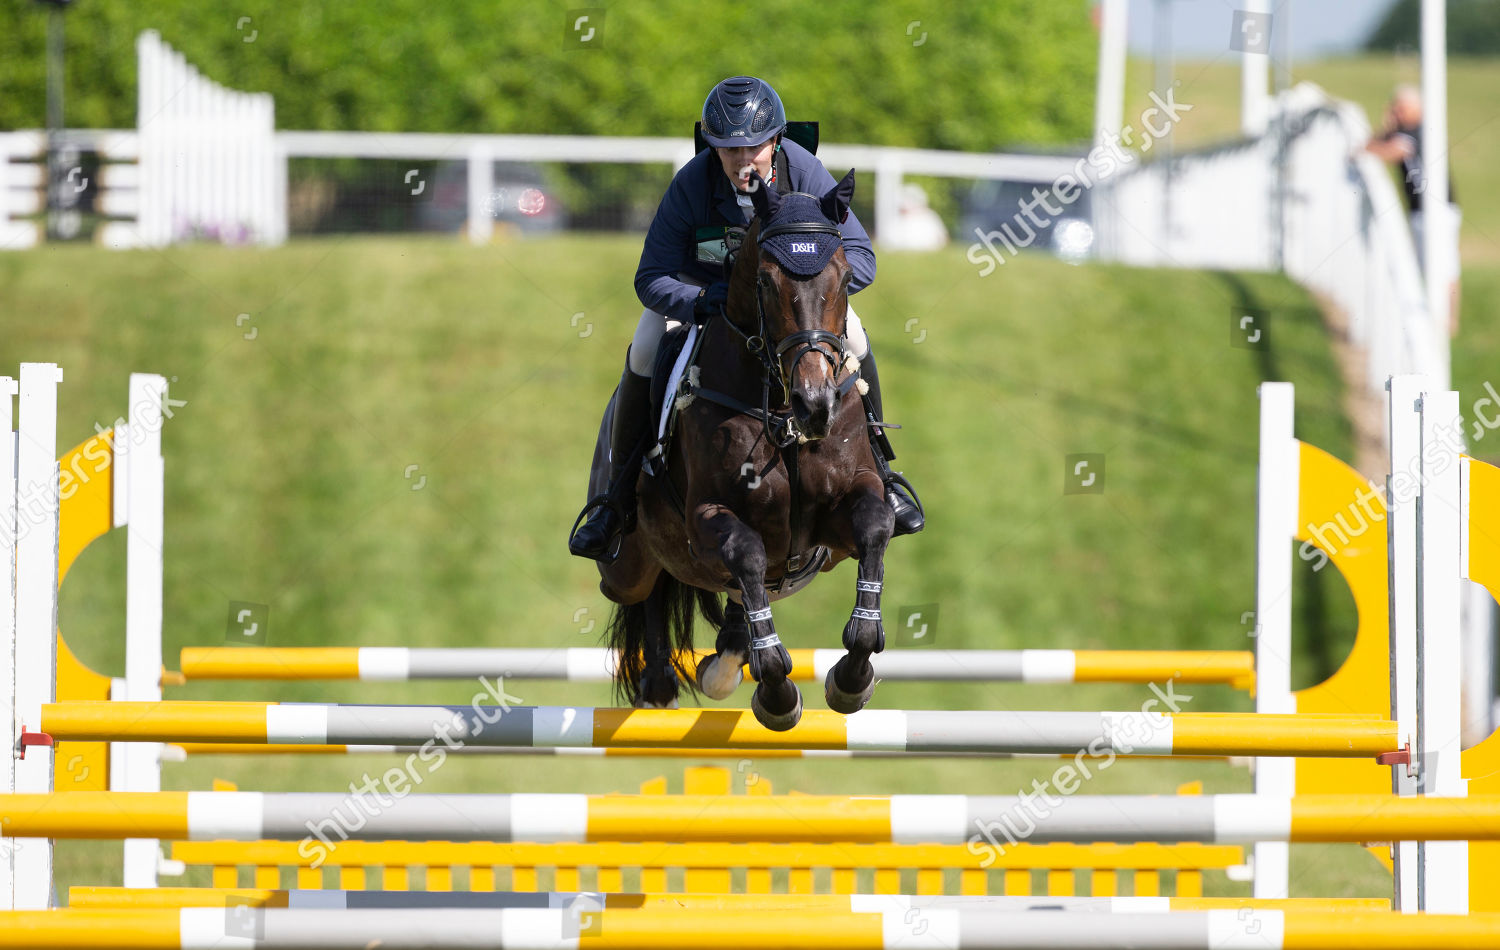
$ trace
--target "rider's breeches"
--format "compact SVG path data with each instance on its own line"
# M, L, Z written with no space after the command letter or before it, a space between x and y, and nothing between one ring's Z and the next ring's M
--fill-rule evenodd
M629 356L629 369L637 375L648 376L652 373L660 340L665 331L681 325L681 321L671 319L660 313L647 309L642 313L632 341ZM851 305L847 312L847 323L848 351L858 359L863 359L869 350L868 338L854 310Z

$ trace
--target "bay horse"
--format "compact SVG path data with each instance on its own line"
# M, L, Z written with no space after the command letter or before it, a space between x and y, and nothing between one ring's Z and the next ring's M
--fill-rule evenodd
M802 717L802 694L788 678L792 662L775 629L770 605L850 556L858 559L855 605L841 637L846 653L824 678L828 707L847 715L864 707L874 690L870 656L885 648L880 605L886 551L894 521L874 455L863 400L843 398L859 385L858 362L846 347L849 266L838 226L846 217L854 188L854 170L823 196L777 193L753 175L753 218L730 267L727 305L703 323L696 373L681 389L675 433L656 475L639 474L635 531L625 536L615 560L600 565L602 593L616 604L606 635L619 657L614 676L618 697L639 707L674 707L683 678L712 699L725 699L740 684L745 660L758 684L751 703L755 718L772 730L790 730ZM695 599L698 610L718 631L715 652L691 669Z

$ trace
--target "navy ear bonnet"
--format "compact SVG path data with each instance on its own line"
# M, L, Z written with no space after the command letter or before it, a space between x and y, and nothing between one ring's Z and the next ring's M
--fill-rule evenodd
M770 253L783 270L800 277L814 276L825 268L838 248L842 246L842 237L838 227L827 220L817 198L803 193L792 193L784 196L775 214L763 224L758 239L759 246Z
M752 172L752 200L761 225L757 241L785 271L799 277L809 277L820 273L842 244L842 236L837 223L846 220L854 188L854 174L853 169L823 197L797 192L779 195Z

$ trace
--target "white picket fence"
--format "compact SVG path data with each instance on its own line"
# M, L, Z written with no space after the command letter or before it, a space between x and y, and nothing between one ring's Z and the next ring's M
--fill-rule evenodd
M145 31L137 38L138 116L135 130L64 130L60 139L72 148L98 153L96 212L110 217L97 232L99 242L112 248L159 247L191 237L234 243L280 244L287 236L286 159L276 140L273 96L233 91L205 77L153 31ZM42 212L46 199L46 133L34 129L0 134L0 250L33 247L44 235L40 222L17 219Z
M1417 256L1400 197L1385 167L1363 149L1371 133L1362 111L1354 104L1332 99L1316 86L1304 83L1278 97L1268 133L1259 138L1177 155L1172 161L1142 165L1116 177L1097 194L1094 209L1099 255L1106 259L1135 265L1268 271L1281 270L1345 312L1352 341L1367 351L1365 385L1378 393L1389 375L1425 374L1441 389L1449 386L1447 321L1429 318Z
M139 200L137 233L146 246L163 246L180 237L196 234L236 243L279 244L286 236L285 159L277 154L273 97L268 93L255 94L232 91L204 77L154 31L144 31L137 39L138 64Z

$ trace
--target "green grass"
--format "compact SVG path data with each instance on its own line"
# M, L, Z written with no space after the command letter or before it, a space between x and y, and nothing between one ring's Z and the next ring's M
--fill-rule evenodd
M121 414L130 370L166 373L181 405L163 433L168 475L165 636L169 667L181 646L223 644L229 600L269 603L272 645L594 645L608 612L593 565L566 555L565 533L582 501L593 434L639 310L630 286L639 244L632 238L573 238L475 248L442 241L306 241L269 251L180 246L158 254L67 248L0 256L0 365L47 359L65 366L60 432L68 445ZM899 461L928 502L928 530L894 542L886 562L891 644L910 647L894 619L903 605L938 604L934 647L1249 648L1241 613L1252 608L1257 382L1285 378L1298 384L1298 436L1347 458L1350 442L1337 375L1312 300L1282 277L1068 265L1028 255L985 278L957 250L882 257L879 282L854 300L879 351ZM728 766L804 792L1013 792L1056 768L1045 761L861 761L839 766L750 758ZM628 791L679 762L506 759L449 762L423 790ZM122 669L123 537L112 534L83 555L63 593L59 625L86 661L109 673ZM873 704L889 708L1137 708L1152 695L1144 688L884 684ZM202 788L219 776L253 789L341 790L382 760L238 757L168 766L167 787ZM475 684L229 684L175 690L178 698L469 702ZM835 646L852 602L853 574L848 564L777 608L778 628L790 646ZM1248 789L1245 771L1212 762L1120 762L1088 785L1088 792L1170 792L1181 782L1203 777L1209 792ZM1328 572L1302 584L1326 583L1324 616L1301 606L1298 620L1334 645L1298 656L1298 680L1314 681L1344 654L1353 620L1347 594ZM1255 351L1230 346L1230 307L1248 305L1273 311L1274 349ZM1379 894L1384 885L1356 853L1301 892ZM113 845L69 845L60 850L64 881L108 880ZM606 687L515 682L508 690L528 703L606 703ZM1104 453L1104 493L1063 494L1065 455ZM1191 690L1190 710L1248 709L1246 697L1208 688Z

